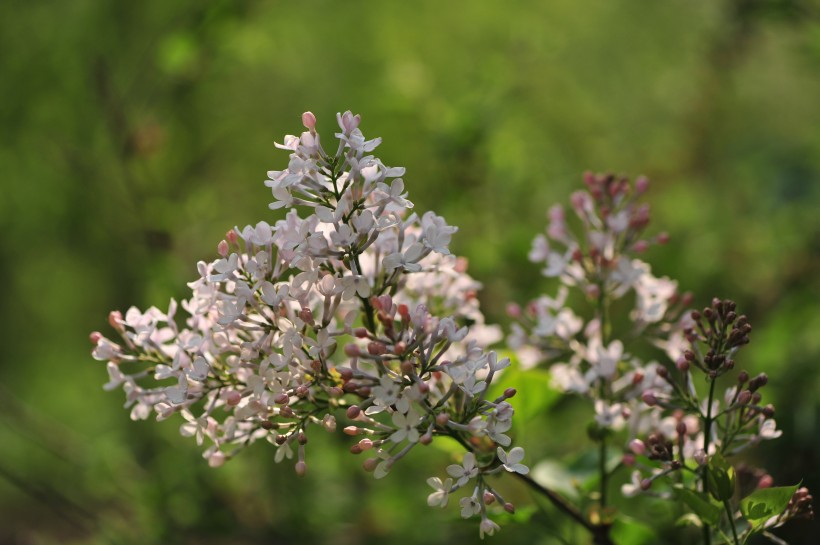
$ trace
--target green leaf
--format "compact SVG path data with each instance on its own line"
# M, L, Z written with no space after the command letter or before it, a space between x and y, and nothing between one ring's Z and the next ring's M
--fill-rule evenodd
M733 466L719 453L715 453L711 458L708 465L708 485L709 490L714 497L721 502L730 500L734 496L735 486L735 474Z
M676 493L679 500L684 502L702 521L711 526L715 526L719 521L722 511L721 506L700 494L692 491L686 488L676 487Z
M772 517L781 514L785 509L799 486L799 484L792 486L759 489L740 501L740 508L743 515L750 523L753 529L757 530L768 520Z
M611 533L612 540L619 545L644 545L653 544L658 542L658 537L652 528L634 519L621 515L620 514L612 526Z
M522 423L546 411L560 398L561 394L551 386L551 376L549 372L539 369L522 370L514 363L510 368L506 370L499 378L495 380L488 396L489 400L499 395L507 388L511 387L517 389L517 395L507 401L515 408L516 423Z
M703 522L696 514L692 513L687 513L676 519L675 526L685 527L686 526L691 526L699 528L703 527Z

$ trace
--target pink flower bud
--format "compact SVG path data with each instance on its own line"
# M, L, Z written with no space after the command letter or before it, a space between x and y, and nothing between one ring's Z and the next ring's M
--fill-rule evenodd
M308 111L302 114L302 122L304 127L312 131L315 127L317 121L315 116L312 112Z
M758 480L757 488L761 489L762 488L770 488L774 483L773 477L769 474L765 474Z
M400 365L401 372L405 375L412 375L414 372L414 368L415 370L414 364L410 361L403 361Z
M634 244L633 243L632 250L637 253L642 253L649 249L649 244L647 241L643 240L638 240Z
M509 303L506 307L506 312L508 316L512 318L517 319L521 317L521 308L519 304L513 303Z
M508 502L504 504L504 510L510 514L514 514L515 512L515 507L512 503Z
M750 402L752 397L752 393L748 390L744 390L738 395L737 402L738 404L742 405L746 405Z
M508 399L513 397L517 394L517 390L514 388L510 387L510 388L505 389L504 394L503 392L504 397Z
M226 232L225 239L231 244L235 244L238 242L239 236L238 238L238 233L234 230L233 229Z
M97 331L93 331L89 336L90 341L94 344L96 345L103 337L101 333Z
M436 423L439 427L443 427L446 426L449 421L449 415L445 413L440 413L436 416L435 421L436 419Z
M368 353L372 355L377 356L383 355L387 353L387 348L383 343L374 341L369 343L367 349L368 349Z
M238 405L242 398L242 395L238 391L232 390L225 394L225 399L226 403L230 406L234 406Z
M625 453L622 457L622 464L625 466L630 467L634 465L635 461L635 457L633 454L629 453Z
M361 413L361 409L356 405L352 405L347 409L346 414L346 416L351 419L356 419Z
M229 250L229 246L227 241L225 240L221 240L223 241L220 241L217 247L217 251L220 256L224 258L228 256Z
M369 458L363 462L362 466L365 471L370 472L374 471L379 462L379 458Z
M646 405L650 406L654 406L658 404L658 401L656 397L653 392L649 391L645 391L642 395L642 399Z
M634 439L629 442L629 448L634 454L638 455L642 455L645 453L646 449L645 443L639 439Z
M274 397L274 402L279 405L285 405L289 402L289 398L288 394L284 393L280 393Z
M491 493L489 491L485 491L483 495L483 500L485 505L489 505L495 502L495 496Z
M295 464L294 469L296 473L300 478L306 474L307 467L305 462L303 461L299 461Z
M662 232L658 234L656 238L656 242L661 245L665 245L669 242L670 238L669 234L665 232Z
M373 443L371 439L367 438L363 438L365 439L360 440L358 444L360 448L364 451L371 449L373 447Z
M650 489L652 485L652 480L648 478L644 478L640 483L640 488L645 491Z
M646 192L649 187L649 179L645 176L639 176L635 182L635 188L636 192L640 194Z
M113 328L118 331L123 329L122 321L123 319L122 315L120 311L115 310L110 312L108 317L109 325Z
M420 437L419 442L423 445L428 445L432 443L433 437L431 433L427 432Z
M360 356L360 349L357 345L350 343L345 345L344 350L345 355L349 357L356 357Z
M355 436L359 434L360 430L361 429L356 426L354 426L350 425L352 426L347 426L343 428L343 432L347 435L351 436Z
M676 360L675 364L678 370L682 372L684 372L688 371L690 367L690 363L689 362L685 357L681 356Z
M708 457L703 449L698 449L700 450L695 451L693 455L694 459L698 465L703 466L708 462Z

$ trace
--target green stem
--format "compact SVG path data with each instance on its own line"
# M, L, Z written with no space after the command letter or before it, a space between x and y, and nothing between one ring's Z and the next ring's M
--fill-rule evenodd
M707 409L704 426L704 452L708 457L708 453L710 442L712 421L712 408L716 381L712 378L710 386ZM704 523L703 527L704 545L711 545L711 532L708 524ZM708 490L708 464L703 467L702 485L702 489L705 494Z
M734 521L734 516L729 504L729 500L724 500L724 505L729 521L732 532L734 543L736 545L740 545Z
M610 336L608 314L608 300L605 288L605 282L601 281L599 284L599 290L598 307L600 323L601 343L603 348L606 349ZM600 441L600 458L599 462L600 480L600 506L602 511L606 508L607 500L607 487L608 477L606 469L607 447L606 436L602 434ZM600 395L602 400L606 399L607 395L606 388L606 381L601 378L600 391Z

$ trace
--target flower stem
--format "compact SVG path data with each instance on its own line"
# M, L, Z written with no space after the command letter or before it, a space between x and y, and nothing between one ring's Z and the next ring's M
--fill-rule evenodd
M732 532L734 544L736 545L740 545L734 521L734 516L729 504L729 500L724 500L724 505L728 518Z
M707 412L704 423L704 452L708 457L708 452L710 443L712 420L712 409L716 380L712 379L710 385L707 408ZM711 532L708 524L704 523L703 528L704 545L711 545ZM703 466L702 487L703 492L706 493L708 486L708 465Z

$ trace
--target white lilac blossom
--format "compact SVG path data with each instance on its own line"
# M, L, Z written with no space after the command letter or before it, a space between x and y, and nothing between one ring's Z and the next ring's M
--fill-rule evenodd
M359 437L350 452L370 454L363 466L380 479L409 451L440 436L452 437L466 447L462 463L446 468L453 478L427 480L435 490L428 498L429 505L446 506L450 493L472 481L477 483L469 514L481 514L481 536L499 529L487 516L484 475L496 472L502 463L511 471L524 472L522 448L516 447L498 459L492 445L510 446L512 388L496 399L486 398L491 380L510 361L485 350L501 336L496 328L486 325L475 294L481 286L466 273L467 261L452 255L448 246L457 229L432 212L416 215L405 191L404 168L389 167L372 154L381 139L366 140L359 128L360 117L349 112L338 115L337 145L327 153L316 127L316 117L308 112L302 116L306 131L298 136L287 135L277 147L290 153L287 169L270 171L265 182L274 198L269 208L288 210L283 219L230 230L217 246L219 259L197 263L198 278L189 284L193 294L180 305L188 315L180 327L177 302L172 301L167 313L153 307L143 312L135 308L110 314L110 324L123 340L115 343L94 332L94 358L107 362L109 380L104 389L123 388L132 419L146 419L154 412L159 420L182 413L180 433L207 447L203 456L217 468L251 443L264 439L276 446L275 461L292 460L299 475L308 469L305 454L308 436L316 428L335 431L338 419L345 419L344 433Z
M679 295L677 281L653 275L650 265L636 257L654 243L664 243L669 239L664 233L650 240L642 235L649 221L649 207L638 201L649 185L644 177L632 184L626 179L613 176L588 174L583 178L588 190L575 192L570 199L581 229L571 229L560 205L549 208L547 232L536 236L528 258L542 267L542 275L560 282L556 297L541 296L523 307L511 303L507 309L514 322L508 341L525 369L540 364L550 367L553 387L565 393L580 395L590 401L593 409L589 434L599 452L599 513L607 513L607 479L613 471L607 468L607 451L614 441L624 441L623 465L633 467L630 481L621 487L626 497L645 493L662 498L681 498L679 488L688 488L694 499L708 505L706 491L723 504L720 512L726 511L725 525L731 525L735 543L746 542L737 537L737 507L729 505L734 493L729 462L724 459L764 440L774 439L781 435L775 424L773 406L761 404L760 389L768 382L765 373L752 379L744 372L720 395L715 383L734 368L734 353L749 341L750 326L746 317L736 314L734 302L715 299L702 313L685 311L693 299L689 294ZM499 446L497 456L506 471L515 471L513 449L507 453ZM659 361L645 360L637 356L659 348L666 354ZM572 290L588 303L585 313L582 305L567 308ZM805 506L798 512L806 514L806 493L792 500ZM712 532L707 521L699 520L708 539ZM746 525L747 537L758 527ZM799 516L787 509L782 516Z
M535 238L529 257L534 263L546 265L542 272L547 278L558 278L559 287L555 298L543 294L522 308L513 304L511 316L515 319L508 342L517 352L524 368L539 364L550 365L553 386L562 392L579 394L590 399L595 409L595 420L602 429L620 430L626 421L643 422L642 413L656 411L640 402L642 393L651 386L655 395L664 396L670 388L665 381L654 381L657 362L638 359L624 339L638 339L665 349L670 358L679 355L684 341L682 332L688 320L683 311L692 297L678 295L676 281L654 276L649 265L633 255L644 251L653 242L666 242L665 234L652 240L642 237L649 220L648 207L638 201L646 185L641 181L642 191L634 190L628 180L612 176L587 174L583 178L588 190L575 192L571 199L572 208L580 222L581 229L571 229L561 205L552 206L548 211L549 224L545 232ZM624 316L611 316L609 309L618 298L632 300L632 309ZM566 306L571 291L577 291L588 303L586 312ZM631 325L630 331L623 331L622 323Z

